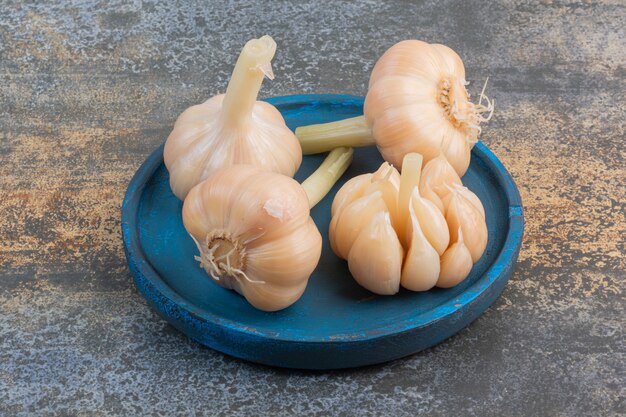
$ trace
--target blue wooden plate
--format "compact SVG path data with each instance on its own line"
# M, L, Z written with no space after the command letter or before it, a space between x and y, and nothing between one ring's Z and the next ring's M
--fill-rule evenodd
M145 161L129 184L122 207L122 229L127 260L139 291L153 308L172 325L200 343L235 357L269 365L292 368L323 369L347 368L379 363L409 355L436 344L456 333L476 318L498 297L513 271L521 245L524 221L520 196L512 179L500 162L481 142L473 149L470 167L462 181L481 198L486 211L489 239L486 251L465 281L454 288L415 293L404 290L394 296L377 296L360 287L351 277L345 262L334 255L326 241L333 195L348 178L377 169L382 160L375 147L356 149L352 166L324 200L313 209L311 214L324 238L321 260L300 300L287 309L272 313L262 312L250 306L243 297L214 283L194 259L197 249L183 227L181 216L182 202L171 193L168 173L163 163L162 145ZM281 111L289 127L332 121L362 114L363 98L343 95L305 95L272 98L268 100ZM301 181L321 163L323 156L305 157L296 178Z

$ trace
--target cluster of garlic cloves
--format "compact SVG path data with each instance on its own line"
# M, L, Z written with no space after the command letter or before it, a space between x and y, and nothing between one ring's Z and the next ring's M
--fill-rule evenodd
M354 278L360 285L377 294L390 295L397 293L401 286L412 291L426 291L436 286L445 288L457 285L468 276L474 263L480 258L485 249L487 241L487 230L483 206L477 196L463 185L458 176L445 157L433 159L422 168L423 157L416 153L409 153L404 157L401 176L389 163L383 163L377 172L358 176L347 182L338 192L332 205L329 232L331 247L338 256L347 260L349 269Z
M166 142L164 150L164 161L170 175L170 186L175 195L182 200L193 186L201 182L218 169L236 164L247 164L255 166L264 171L275 172L292 177L300 166L302 158L301 148L297 139L288 127L279 111L268 102L256 101L264 77L273 78L271 63L277 45L271 37L264 36L246 43L238 59L225 94L215 96L203 103L189 108L179 116Z

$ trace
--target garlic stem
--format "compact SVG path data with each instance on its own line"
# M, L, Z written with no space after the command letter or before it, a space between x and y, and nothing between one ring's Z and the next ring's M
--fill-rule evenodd
M421 170L423 159L422 155L418 153L410 153L404 156L402 167L399 194L399 199L398 201L400 209L400 216L403 218L409 218L409 202L414 188L417 187L420 181Z
M364 115L333 122L298 127L295 132L301 144L303 153L305 155L325 152L336 147L359 147L373 145L375 142L370 129L367 125Z
M276 50L276 43L270 36L266 35L260 38L248 41L241 51L226 91L222 107L222 119L227 126L241 126L251 115L253 106L256 101L264 76L273 79L273 75L271 67L271 62Z
M333 149L325 159L318 169L312 174L301 184L307 195L311 209L320 201L321 201L343 174L346 170L352 161L353 152L352 148L341 147Z

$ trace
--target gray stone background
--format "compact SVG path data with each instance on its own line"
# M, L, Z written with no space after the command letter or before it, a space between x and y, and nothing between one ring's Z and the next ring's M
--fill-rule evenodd
M0 12L0 416L43 415L277 415L414 416L421 412L433 416L625 416L625 235L626 10L624 1L312 1L96 1L2 1ZM180 111L224 90L237 53L247 39L271 33L280 46L275 61L276 81L264 83L262 96L333 92L365 94L370 68L385 49L401 39L416 38L449 45L463 57L474 94L489 75L489 94L496 99L496 113L481 138L506 165L519 185L526 210L527 229L517 270L497 302L468 328L433 349L385 365L337 372L301 372L268 368L233 359L192 342L155 315L137 293L124 260L119 223L120 207L126 184L145 157L165 139Z

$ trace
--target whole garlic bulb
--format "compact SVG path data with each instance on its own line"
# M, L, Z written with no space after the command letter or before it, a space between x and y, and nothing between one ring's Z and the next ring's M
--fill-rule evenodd
M184 227L197 244L200 255L196 259L218 285L239 292L256 308L267 311L275 311L288 307L300 298L321 255L322 241L321 236L310 215L310 208L325 195L346 170L352 159L352 149L340 148L331 152L322 165L301 185L292 178L276 173L263 171L250 165L235 165L217 170L190 191L184 201L182 214Z
M277 172L292 177L300 166L302 155L298 140L286 125L282 116L275 107L268 103L256 100L264 75L273 78L271 63L277 45L271 37L264 36L247 42L238 59L225 94L213 97L201 104L188 108L178 118L166 142L164 150L164 161L170 175L170 186L176 196L183 200L192 187L206 178L217 169L235 164L248 164L256 166L265 171Z
M490 119L495 104L484 96L484 87L477 104L472 103L466 89L465 70L461 58L449 47L439 44L430 44L417 40L406 40L396 44L387 50L376 63L370 76L369 87L364 106L364 116L324 124L299 127L296 132L305 154L321 152L337 146L365 146L375 143L385 160L400 168L404 155L413 152L420 153L426 162L437 156L441 149L460 177L465 173L470 163L470 152L481 131L480 124Z
M442 161L432 160L422 169L423 156L411 152L404 157L401 176L393 176L394 168L385 163L373 174L366 174L353 178L340 189L333 203L329 233L331 247L338 256L347 260L349 269L355 280L365 288L377 294L388 295L396 293L400 286L413 291L425 291L435 286L448 288L457 284L467 277L473 265L484 252L488 238L483 206L477 196L461 184L457 174L443 157ZM444 201L434 194L441 207L420 194L420 185L427 174L425 186L432 181L436 190L442 193Z
M322 238L309 214L309 206L306 193L298 182L287 176L263 171L248 165L236 165L218 170L190 191L183 204L183 224L198 246L201 265L218 284L241 294L256 308L268 311L279 310L295 302L302 294L321 254Z

